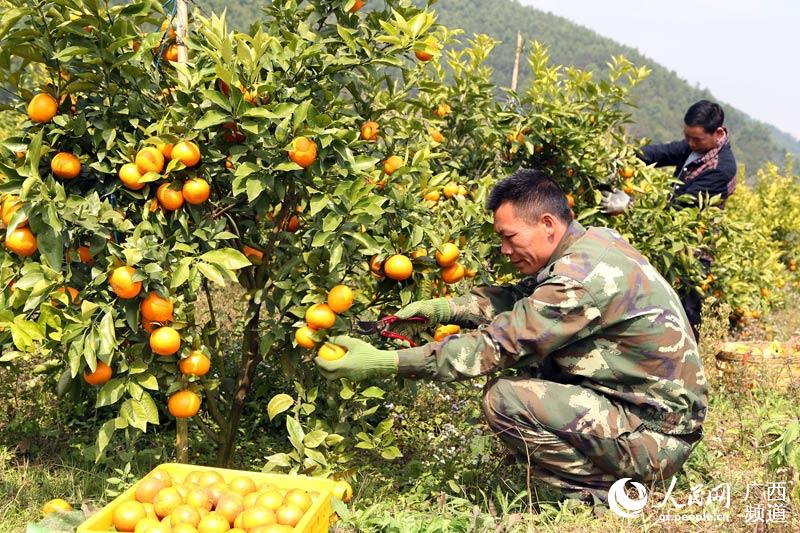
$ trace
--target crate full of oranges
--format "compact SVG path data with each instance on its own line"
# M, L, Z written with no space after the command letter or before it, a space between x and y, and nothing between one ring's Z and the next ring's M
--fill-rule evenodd
M167 463L160 465L78 527L77 533L96 533L114 531L141 533L221 533L328 532L332 514L331 497L335 494L343 500L350 496L350 487L344 482L309 477L249 472L219 468Z

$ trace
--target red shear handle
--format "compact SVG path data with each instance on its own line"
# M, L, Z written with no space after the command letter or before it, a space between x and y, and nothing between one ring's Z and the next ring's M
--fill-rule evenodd
M384 337L403 341L407 342L411 347L417 347L417 344L410 338L406 336L396 332L384 330L380 332L380 335Z

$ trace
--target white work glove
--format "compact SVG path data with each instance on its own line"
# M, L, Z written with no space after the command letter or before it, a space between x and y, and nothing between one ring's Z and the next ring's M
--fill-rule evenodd
M600 204L602 213L613 216L622 214L632 203L632 198L624 192L618 189L614 189L612 192L606 191L602 193L602 199Z

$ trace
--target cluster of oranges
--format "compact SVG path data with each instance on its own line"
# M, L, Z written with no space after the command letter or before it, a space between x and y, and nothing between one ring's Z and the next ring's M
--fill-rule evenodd
M162 296L155 291L150 291L140 304L143 329L149 333L149 345L153 353L159 356L172 356L181 349L181 337L177 330L168 325L173 319L174 304L170 298ZM138 297L142 288L142 281L136 280L137 270L129 266L118 266L112 271L108 282L112 291L121 299L132 299ZM186 418L196 415L200 406L200 396L188 389L183 389L169 397L168 406L170 413L177 418ZM195 350L178 362L182 375L199 377L205 375L210 370L210 359L199 350ZM97 386L106 382L112 377L112 370L105 362L98 361L96 369L92 372L86 372L83 377L87 383Z
M162 58L166 61L173 62L177 62L179 57L178 50L178 46L176 42L176 32L174 26L170 25L170 21L166 20L162 22L160 30L162 35L166 34L167 42L163 49ZM158 45L154 50L155 53L163 46L163 41L160 41Z
M453 182L448 182L442 189L441 193L437 190L431 190L426 192L423 197L425 201L429 203L429 205L435 205L440 199L443 194L445 198L450 199L458 195L458 196L465 197L468 193L466 186Z
M4 246L12 252L22 257L28 257L34 254L37 250L37 242L36 237L28 226L27 218L23 217L14 231L7 235L4 241ZM20 201L19 197L12 195L7 195L0 206L0 218L5 227L9 226L15 213L23 207L23 202Z
M411 259L402 254L395 254L388 257L385 261L381 262L378 256L374 256L370 261L370 269L373 276L377 279L381 279L385 276L397 281L402 281L408 279L413 274L414 268Z
M306 324L295 331L295 340L298 345L304 348L313 349L316 345L315 334L320 330L330 329L335 323L337 314L345 313L352 307L355 295L353 290L348 286L341 284L332 288L327 295L327 303L317 303L311 306L306 310L305 317ZM344 356L346 352L343 348L326 342L318 351L318 356L323 359L332 360L338 359Z
M127 189L136 190L144 188L147 183L141 179L148 173L162 174L166 160L178 160L187 168L195 167L201 160L200 148L194 142L184 140L173 145L168 143L145 147L139 150L136 155L133 163L126 163L118 170L118 176ZM183 206L184 202L194 205L200 205L210 197L210 186L204 178L194 177L183 182L180 186L174 182L165 182L158 187L151 209L155 210L159 205L166 211L174 211Z
M448 284L453 284L459 282L466 276L470 274L469 278L475 275L471 272L468 273L464 266L458 263L461 253L458 247L453 243L448 242L443 244L440 249L436 251L435 256L436 262L441 268L441 279Z
M112 522L117 531L141 533L223 533L268 533L292 531L321 495L317 492L308 492L299 488L285 489L269 483L257 484L249 475L238 475L227 481L220 473L212 470L194 470L188 473L183 481L179 482L167 471L157 469L137 483L133 499L124 501L114 507L112 511ZM343 496L352 495L352 490L348 485L339 489Z

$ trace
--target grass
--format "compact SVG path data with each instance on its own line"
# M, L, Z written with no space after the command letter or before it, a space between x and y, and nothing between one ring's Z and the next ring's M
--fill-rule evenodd
M480 383L443 384L421 383L392 397L397 443L404 457L390 463L362 455L354 479L355 499L334 528L338 532L371 531L419 532L454 531L598 531L751 531L755 525L745 523L747 483L785 482L797 485L798 465L790 466L793 451L800 462L800 438L796 437L783 449L774 442L798 420L796 405L798 390L775 387L769 380L757 381L754 387L723 381L715 370L713 344L728 337L726 309L713 309L706 315L701 346L712 389L705 439L699 444L681 472L673 496L677 502L687 502L695 484L705 493L723 481L732 484L730 522L659 523L659 511L648 507L644 515L628 521L608 511L597 517L589 507L560 499L558 494L528 478L523 465L506 463L506 450L486 430L479 411ZM78 422L81 410L58 405L48 410L50 398L26 381L24 396L13 397L20 385L0 373L0 393L15 398L7 402L6 424L0 428L0 491L6 496L0 503L0 531L24 531L26 523L38 521L42 504L54 497L64 498L77 507L75 518L97 509L160 462L170 460L172 445L170 433L146 436L122 447L97 466L82 459L82 450L94 437L94 421ZM787 292L787 307L735 334L735 338L775 338L782 341L800 332L800 295ZM245 469L258 470L274 442L262 437L242 443L238 464ZM800 491L786 507L787 522L767 524L772 531L800 531ZM212 448L199 445L193 447L192 462L210 464ZM653 500L661 501L665 487L650 487ZM64 435L61 429L69 422L79 438ZM193 431L193 441L198 444L203 435ZM769 504L765 495L759 495L762 504ZM688 514L673 508L672 515Z

